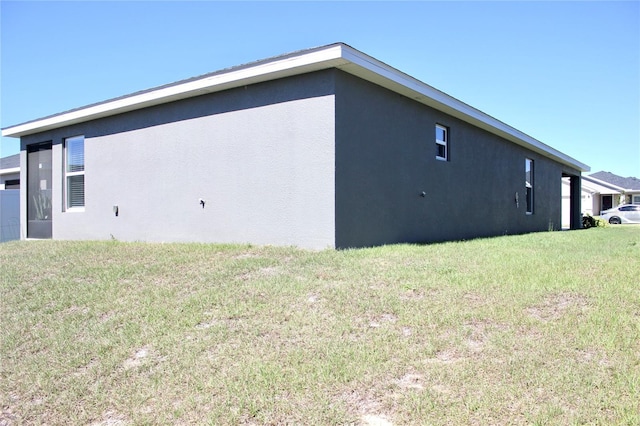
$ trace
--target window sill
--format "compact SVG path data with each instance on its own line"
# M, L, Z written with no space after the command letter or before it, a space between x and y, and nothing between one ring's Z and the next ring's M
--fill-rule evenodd
M75 207L71 208L68 208L64 211L67 213L81 213L85 211L85 208L83 207Z

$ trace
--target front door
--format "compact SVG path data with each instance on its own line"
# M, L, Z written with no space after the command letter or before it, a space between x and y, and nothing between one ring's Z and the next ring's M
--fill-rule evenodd
M52 238L52 144L49 142L40 144L28 145L27 151L27 238Z
M613 199L612 195L603 195L602 198L602 207L601 209L602 211L610 209L613 207Z

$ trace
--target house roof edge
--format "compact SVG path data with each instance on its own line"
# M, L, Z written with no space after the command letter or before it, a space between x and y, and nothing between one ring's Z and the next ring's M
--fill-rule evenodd
M590 172L590 167L479 110L344 43L339 42L323 46L303 50L245 64L119 97L9 127L2 129L2 136L19 137L53 129L174 101L251 84L331 68L337 68L367 80L461 119L511 141L583 172Z
M640 191L640 189L629 188L622 186L603 180L592 175L586 175L581 177L588 181L590 181L600 185L606 187L619 191L621 193L631 193Z

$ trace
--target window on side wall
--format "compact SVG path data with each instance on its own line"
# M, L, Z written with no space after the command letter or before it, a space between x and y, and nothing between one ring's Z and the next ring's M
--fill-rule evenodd
M449 133L448 128L438 124L437 123L435 128L436 150L436 159L443 161L448 161L449 157L449 149L448 145L449 141Z
M527 158L525 161L525 177L526 199L526 214L533 214L534 208L534 164L533 160Z
M65 139L64 145L65 155L65 187L66 211L83 210L85 205L85 187L84 140L84 136L77 136Z

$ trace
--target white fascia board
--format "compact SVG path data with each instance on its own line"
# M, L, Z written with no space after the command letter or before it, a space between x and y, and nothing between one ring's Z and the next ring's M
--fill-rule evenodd
M20 167L14 167L16 168L12 168L0 169L0 175L3 175L15 173L19 173L20 171Z
M332 46L328 48L256 64L229 70L186 82L167 86L93 105L3 129L1 136L18 137L90 120L95 119L200 95L289 76L342 65L344 61L340 56L340 46Z
M582 180L589 182L602 188L602 191L598 191L601 193L612 194L617 194L615 193L621 194L629 191L624 188L596 178L591 176L582 176Z
M582 176L582 188L587 190L593 194L597 193L607 195L620 194L623 192L618 189L585 179L585 176Z

